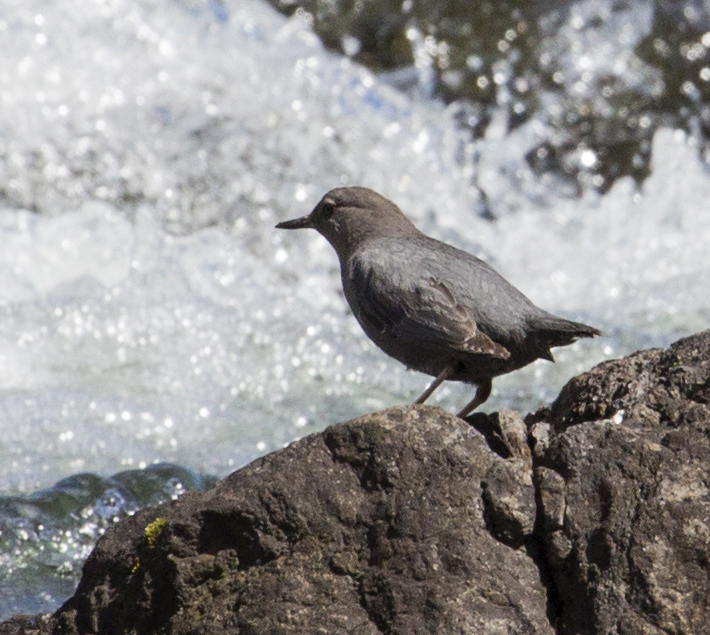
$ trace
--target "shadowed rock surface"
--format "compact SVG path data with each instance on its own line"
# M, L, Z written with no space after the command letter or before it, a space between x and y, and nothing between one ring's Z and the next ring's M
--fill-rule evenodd
M568 383L553 406L522 419L517 413L475 414L466 422L432 407L395 408L331 427L268 456L231 475L210 492L185 495L173 503L144 510L107 531L88 560L77 593L48 621L21 615L0 625L0 633L237 633L254 635L284 633L442 633L504 633L613 634L710 633L710 331L677 342L669 348L645 351L601 365Z

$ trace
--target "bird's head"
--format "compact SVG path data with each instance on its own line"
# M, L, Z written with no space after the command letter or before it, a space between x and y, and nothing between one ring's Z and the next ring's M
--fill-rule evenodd
M391 236L395 238L420 233L395 204L372 190L362 187L349 187L333 189L325 195L309 215L280 223L276 227L282 229L314 228L325 237L335 249L341 259L345 258L367 239Z

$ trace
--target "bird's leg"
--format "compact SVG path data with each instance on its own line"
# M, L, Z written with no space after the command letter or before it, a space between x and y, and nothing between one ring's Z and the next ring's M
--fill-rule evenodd
M447 364L433 381L414 403L415 404L423 404L439 386L453 375L458 365L458 360L452 360Z
M470 402L459 412L457 416L464 418L479 406L483 404L487 400L491 393L492 389L492 379L488 379L478 385L474 399Z

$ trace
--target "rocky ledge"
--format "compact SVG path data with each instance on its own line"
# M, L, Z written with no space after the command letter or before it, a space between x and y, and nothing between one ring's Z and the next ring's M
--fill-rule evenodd
M312 634L580 634L652 635L669 633L710 633L710 334L709 330L663 349L649 350L603 364L569 382L552 407L522 418L515 411L473 415L465 422L435 407L395 408L336 425L259 460L231 475L207 494L186 494L174 503L146 509L108 531L88 559L77 592L52 618L18 617L0 625L0 633Z

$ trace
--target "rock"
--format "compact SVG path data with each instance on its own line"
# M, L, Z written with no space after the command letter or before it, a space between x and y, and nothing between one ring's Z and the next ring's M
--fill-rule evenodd
M699 421L702 429L706 429L710 388L706 383L710 367L708 352L710 345L710 330L680 340L667 349L652 349L639 352L622 359L602 363L589 372L575 378L566 385L552 407L551 421L558 431L575 423L611 419L618 423L624 419L631 419L649 425L657 423L677 426L685 422Z
M527 440L527 429L521 415L514 411L503 411L490 414L477 413L467 418L468 422L483 434L490 448L506 460L493 462L482 481L483 490L484 514L488 528L492 535L505 544L514 548L519 548L531 537L534 527L536 516L535 489L532 480L532 456Z
M555 531L563 526L566 508L565 489L565 482L562 476L553 470L543 467L538 467L535 471L536 484L539 495L540 503L540 510L544 523L544 529L547 531Z
M231 475L216 488L206 494L187 494L170 504L142 511L106 532L87 561L77 593L53 616L54 633L295 633L507 633L552 634L546 615L546 595L533 559L494 538L488 529L482 483L488 478L489 488L510 493L510 516L517 518L516 492L521 482L515 468L490 450L482 436L463 421L439 409L420 407L393 409L334 426L268 456ZM534 520L534 495L530 478L529 495ZM531 532L530 517L517 522ZM496 486L489 485L495 472Z
M30 615L17 615L1 623L0 624L0 635L41 635L49 632L50 615L43 615L34 616Z
M188 494L169 504L144 510L108 530L87 560L77 593L50 620L19 616L0 625L0 635L32 633L185 633L295 634L554 633L558 635L613 635L710 634L710 330L663 348L604 363L569 382L553 405L523 419L516 413L475 414L465 422L432 407L395 408L331 427L261 459L235 473L206 494Z
M528 433L525 423L520 414L514 411L506 410L489 414L476 413L468 417L467 421L485 437L491 449L504 458L518 458L523 460L525 464L529 464L531 457L531 451L528 442Z
M482 482L483 489L484 513L489 531L496 538L505 544L514 548L520 548L533 533L536 515L535 489L532 480L531 465L520 459L507 459L494 462L486 473Z
M530 430L530 440L533 456L536 461L538 461L543 457L549 446L550 434L551 427L549 423L542 422L532 423Z
M552 427L548 446L539 458L538 484L548 530L558 524L564 495L564 515L561 531L543 534L545 556L552 577L551 596L556 606L559 633L599 634L604 633L710 633L710 331L679 341L666 350L651 350L602 364L567 384L549 413L544 413Z
M570 554L573 546L571 540L567 537L563 531L559 530L545 536L545 540L549 541L549 550L548 554L550 567L551 571L561 566Z

